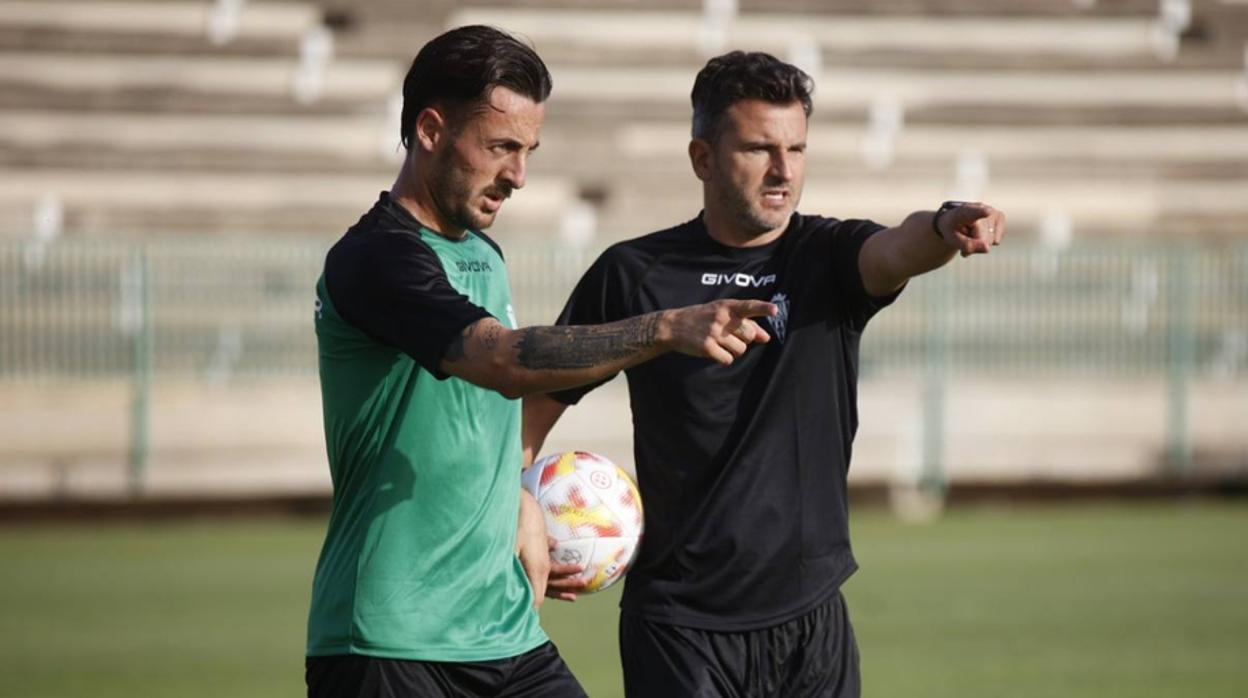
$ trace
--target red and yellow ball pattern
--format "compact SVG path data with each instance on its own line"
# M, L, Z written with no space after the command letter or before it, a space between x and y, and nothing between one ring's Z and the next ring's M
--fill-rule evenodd
M583 564L585 568L586 594L607 588L623 577L635 558L643 527L643 509L636 485L626 472L604 457L586 451L573 451L547 456L537 461L522 475L522 483L534 496L545 513L548 533L558 541L551 557L557 562Z

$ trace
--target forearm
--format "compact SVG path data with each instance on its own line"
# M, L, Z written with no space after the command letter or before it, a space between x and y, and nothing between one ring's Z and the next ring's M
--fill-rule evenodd
M602 379L661 354L669 349L670 339L662 321L664 313L656 312L602 325L535 327L510 330L495 322L481 321L467 328L448 351L443 363L444 370L479 385L496 390L511 398L569 388Z
M481 319L466 328L447 349L440 366L443 371L483 387L495 390L510 398L565 389L599 380L671 350L708 358L728 366L753 343L766 343L771 337L750 318L775 315L776 305L758 300L724 299L703 304L660 311L600 325L537 327L509 330L492 317Z
M522 440L524 455L524 467L531 465L540 451L550 431L568 406L545 394L533 394L525 397L523 403Z
M871 295L879 297L888 295L896 291L911 278L938 268L948 263L957 253L957 249L949 245L932 230L933 211L917 211L912 213L898 226L884 230L870 237L864 244L859 258L860 270L866 289Z
M541 548L545 547L547 533L544 518L540 506L532 493L522 487L520 491L520 504L517 540L517 551L522 550L526 542L531 543L537 541Z

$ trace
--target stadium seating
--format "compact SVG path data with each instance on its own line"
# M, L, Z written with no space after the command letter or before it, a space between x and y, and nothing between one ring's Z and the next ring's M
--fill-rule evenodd
M25 236L42 201L61 206L64 234L123 235L189 232L333 234L349 224L376 191L389 185L397 159L396 88L415 47L447 26L475 21L503 26L531 39L551 65L556 87L530 190L510 201L499 231L558 241L567 210L592 211L599 244L652 229L694 214L698 192L684 157L691 79L709 51L739 47L770 51L805 64L818 79L805 210L889 220L948 196L984 197L1008 206L1020 235L1035 231L1055 211L1071 220L1078 235L1235 235L1248 206L1248 123L1243 48L1248 9L1243 3L1207 0L1168 20L1153 0L989 3L983 0L739 2L739 14L715 16L716 3L640 1L615 4L576 0L453 3L364 0L360 2L55 0L0 3L0 177L0 235Z

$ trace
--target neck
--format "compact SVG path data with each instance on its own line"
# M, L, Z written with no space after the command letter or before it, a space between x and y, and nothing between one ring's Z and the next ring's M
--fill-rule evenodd
M436 198L430 188L428 178L421 176L421 171L409 154L390 191L390 197L410 212L423 226L444 237L455 240L461 239L467 235L466 230L449 222L438 207Z
M780 237L788 227L788 220L781 226L770 230L759 232L744 228L737 217L719 207L713 206L706 202L703 215L704 224L709 236L717 242L728 247L745 248L762 246L771 243Z

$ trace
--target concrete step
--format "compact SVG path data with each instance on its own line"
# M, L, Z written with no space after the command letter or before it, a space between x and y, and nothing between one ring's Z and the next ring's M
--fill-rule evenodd
M1096 126L946 126L924 125L903 128L890 143L895 153L892 163L881 162L881 168L928 165L947 173L957 158L968 153L980 153L991 165L1006 164L1029 167L1045 164L1064 164L1083 169L1096 166L1117 166L1132 171L1151 165L1216 165L1248 162L1248 126L1204 126L1177 124L1165 126L1118 127ZM614 150L622 157L624 166L688 171L687 145L690 139L688 123L650 123L629 123L615 130ZM807 143L807 167L833 166L841 169L878 152L865 125L850 126L817 121L810 128Z
M984 54L992 56L1025 54L1041 60L1045 56L1072 56L1092 59L1153 55L1155 20L1150 17L1104 18L1100 17L1022 18L845 15L835 14L801 15L761 12L741 14L723 28L723 46L709 46L713 52L746 46L783 55L797 42L844 54L905 50L926 54ZM529 38L544 52L551 44L597 51L631 52L640 56L652 51L684 50L696 54L707 50L705 21L700 11L676 11L535 9L537 8L464 8L448 17L448 25L492 23Z
M389 61L347 59L331 61L323 72L319 89L306 95L301 92L297 57L175 56L0 52L0 107L43 107L77 109L133 109L147 111L180 107L192 110L221 111L295 111L302 109L327 108L348 111L382 111L390 95L400 88L402 76L399 66Z
M1017 174L1010 177L995 175L979 192L959 191L953 186L953 177L901 178L889 172L871 173L851 168L838 177L808 178L799 208L802 212L846 218L867 218L894 225L915 209L931 209L940 201L954 197L986 200L1009 214L1011 234L1026 238L1036 234L1045 220L1055 216L1067 216L1075 236L1115 236L1134 237L1198 235L1206 239L1242 239L1242 222L1248 214L1248 180L1174 180L1146 177L1132 179L1046 178ZM691 174L623 180L603 206L598 225L604 240L625 238L668 227L693 217L701 207L702 194L699 182Z
M402 159L396 124L381 115L242 115L117 112L82 113L46 110L0 111L0 165L44 168L73 166L100 169L183 169L249 171L321 171L389 174ZM948 175L957 158L967 153L980 153L993 168L1029 168L1033 174L1166 174L1170 176L1248 176L1248 127L1219 125L1178 125L1143 127L1074 126L1040 127L999 126L981 127L919 125L903 129L893 142L893 160L878 159L884 156L863 126L835 123L822 119L814 121L809 135L807 161L810 174L833 174L840 169L862 165L912 174ZM545 174L569 175L591 183L593 178L688 172L688 124L684 121L635 121L624 115L614 123L585 123L567 118L553 119L544 127L542 152L533 165ZM602 162L612 162L611 171L603 172Z
M274 41L297 39L320 22L320 12L315 3L263 0L244 3L237 17L231 19L214 15L216 4L210 0L166 0L161 2L125 0L7 0L0 4L0 26L29 32L60 31L83 35L95 34L130 35L171 35L190 40L214 34L223 44L235 38Z
M55 196L63 208L65 234L116 236L198 232L221 233L280 233L334 236L339 235L375 202L378 192L391 186L394 175L231 172L135 171L89 171L78 169L0 169L0 235L29 236L34 212L47 195ZM523 191L505 205L499 221L512 230L550 230L576 194L573 185L557 178L532 177Z
M1115 0L1096 2L1071 2L1047 0L1016 0L1006 3L989 0L739 0L738 7L743 13L764 11L768 12L817 15L854 14L964 16L1081 16L1092 15L1129 16L1154 15L1158 12L1156 0ZM326 0L326 5L335 10L356 12L361 17L372 19L395 19L412 18L430 14L447 13L457 7L497 7L497 0L463 0L456 2L437 0L416 4L403 0ZM619 5L598 0L513 0L508 6L530 9L598 10ZM639 11L670 10L699 11L703 6L703 0L628 0L628 6Z
M828 68L821 72L817 94L844 107L847 103L864 108L877 98L893 98L907 108L947 105L966 105L990 110L999 106L1125 107L1135 109L1165 108L1177 102L1197 109L1237 109L1242 73L1234 70L1184 71L1096 71L1076 73L1057 71L1001 71L979 72ZM552 66L552 73L557 76L556 92L561 100L586 100L617 105L632 103L687 103L695 72L679 67L644 69L586 69L573 66Z
M0 164L12 167L82 167L100 169L165 169L303 171L393 173L402 157L397 123L390 124L386 114L326 115L278 114L223 114L116 112L87 113L47 110L0 111Z

